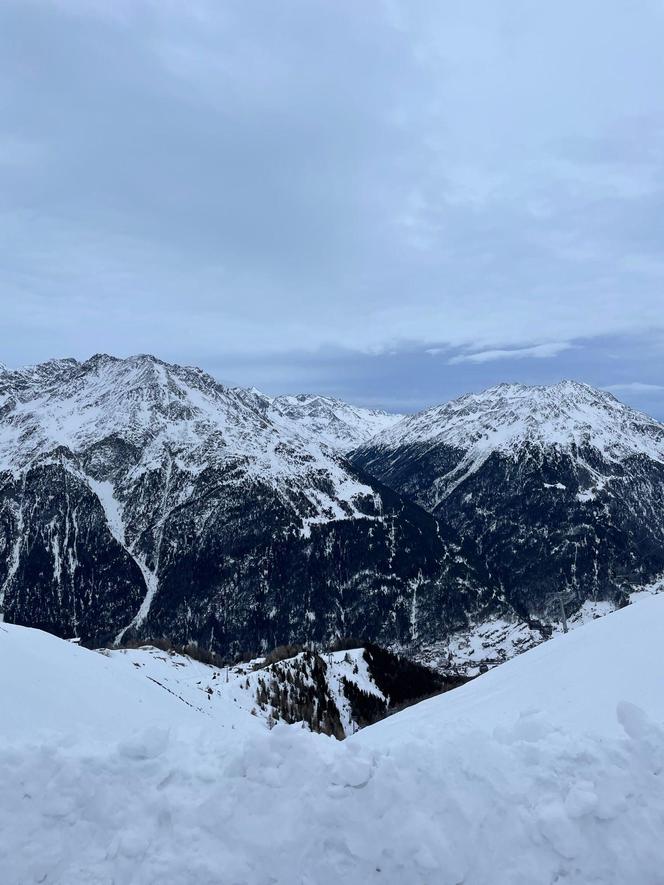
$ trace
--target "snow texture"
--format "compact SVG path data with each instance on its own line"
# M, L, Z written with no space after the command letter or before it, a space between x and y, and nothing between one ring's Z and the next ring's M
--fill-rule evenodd
M394 448L415 443L442 444L466 451L466 468L473 472L494 451L516 454L526 442L560 449L581 448L590 444L609 460L619 461L630 455L643 454L655 461L664 462L664 425L617 400L612 394L575 381L563 381L551 386L535 386L519 384L501 384L476 394L468 394L450 402L405 418L372 439L368 445L372 448ZM553 488L565 488L560 484L553 484Z
M524 654L463 687L403 711L340 743L292 725L268 730L256 718L230 706L226 722L213 720L143 676L137 669L26 628L0 625L0 778L0 868L7 883L62 885L101 883L204 885L336 885L340 882L430 885L551 885L555 884L660 885L664 882L664 780L664 662L659 652L664 621L664 596L651 596Z

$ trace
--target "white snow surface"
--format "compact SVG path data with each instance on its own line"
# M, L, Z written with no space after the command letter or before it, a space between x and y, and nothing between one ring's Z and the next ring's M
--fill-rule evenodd
M276 396L270 400L269 414L272 419L281 423L286 422L299 432L317 439L342 452L348 452L377 434L393 426L402 419L403 415L353 405L333 397L308 394Z
M323 885L385 883L392 885L562 885L661 885L664 881L664 664L660 651L664 625L664 597L647 595L643 600L529 651L461 688L402 711L340 743L292 725L267 730L257 718L230 707L227 722L205 715L147 679L130 661L113 661L32 630L0 624L0 870L7 885L42 882L48 885L175 883L179 885Z
M563 381L553 385L500 384L479 393L467 395L408 417L379 434L367 444L371 447L389 449L414 444L445 445L466 451L468 468L484 460L494 451L515 453L526 443L562 448L592 446L610 460L618 461L630 455L641 454L664 463L664 424L622 403L609 393L576 381Z
M35 629L0 623L0 740L57 742L67 733L77 740L106 742L127 738L139 728L171 728L181 726L201 726L202 720L194 709L150 680L139 678L128 669L120 670L113 662L102 655Z

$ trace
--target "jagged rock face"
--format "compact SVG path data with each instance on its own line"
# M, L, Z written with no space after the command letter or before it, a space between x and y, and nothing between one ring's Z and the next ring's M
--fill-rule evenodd
M432 516L354 470L337 451L270 419L254 402L254 394L227 389L199 370L168 365L146 356L122 360L100 355L85 362L56 361L26 370L0 372L0 608L6 619L96 643L123 636L167 636L178 642L196 641L227 654L257 651L280 643L352 634L384 642L430 637L465 622L469 613L490 603L492 593L482 569L451 531L444 532Z
M664 570L664 425L618 402L612 395L571 381L548 387L503 385L412 416L359 448L351 455L352 462L454 526L463 537L475 543L507 600L520 616L556 616L558 590L563 590L572 610L586 599L616 599L629 586L649 580Z
M29 467L16 479L10 480L0 488L0 577L6 620L23 623L64 636L98 636L103 641L123 627L127 612L139 607L144 594L141 573L136 563L109 531L103 509L91 489L71 466L63 452L56 452L53 456Z

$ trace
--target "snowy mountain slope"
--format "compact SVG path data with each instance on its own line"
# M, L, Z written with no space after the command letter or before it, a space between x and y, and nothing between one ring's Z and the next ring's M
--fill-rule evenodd
M147 646L134 649L117 649L100 651L114 662L135 668L149 679L197 709L203 709L223 724L230 704L272 725L278 722L303 723L312 730L343 738L390 713L438 692L451 690L464 682L465 678L442 676L428 668L380 647L371 645L364 648L335 651L304 651L276 661L260 658L250 662L221 667L199 662L188 655Z
M471 563L452 532L445 534L430 516L353 470L338 451L271 419L255 406L255 395L228 389L198 369L171 365L146 355L123 359L98 355L82 363L67 359L0 375L0 608L6 620L32 625L97 644L132 635L167 637L182 644L192 640L225 653L251 655L284 642L353 634L377 640L407 639L410 634L463 622L484 589L481 566Z
M516 717L545 716L551 726L582 732L596 732L613 738L622 735L621 725L616 716L616 706L622 699L639 706L664 724L664 663L656 650L660 642L664 625L664 594L648 596L564 634L556 635L542 645L504 663L454 691L425 701L368 728L359 739L375 746L379 742L390 745L390 731L402 738L406 734L426 740L428 730L462 722L475 729L493 733L496 728L513 724Z
M274 664L261 666L261 660L224 667L217 667L199 662L185 655L149 647L103 651L118 670L130 668L182 699L196 709L203 709L217 723L223 725L229 720L229 710L256 718L264 723L272 725L280 719L305 721L317 730L326 725L335 736L342 737L353 733L360 728L344 686L350 681L362 692L376 698L384 709L387 699L372 678L362 649L314 655L301 654ZM308 699L311 707L306 710Z
M588 599L618 600L629 586L652 580L664 567L664 425L619 402L611 394L568 380L547 388L504 384L407 418L358 448L350 457L353 463L431 511L477 545L493 574L504 588L504 597L521 616L552 617L559 589L571 597L571 611Z
M233 388L246 402L270 420L308 438L312 438L343 453L347 452L400 421L404 415L352 405L337 398L314 394L283 395L271 397L255 389Z
M0 623L0 740L37 741L45 736L69 734L95 741L127 740L137 731L149 728L206 727L198 710L202 705L188 704L138 674L134 668L119 668L103 656L39 630ZM230 726L234 720L227 714L224 723Z
M539 645L550 638L564 633L560 619L547 624L497 616L493 616L454 633L439 642L429 644L410 652L414 659L442 674L458 674L469 677L475 676L485 668L491 668ZM616 602L588 599L567 618L568 630L574 630L615 611L617 607ZM658 594L664 594L664 575L660 578L629 593L629 601L636 602Z
M243 727L193 731L174 721L173 728L151 727L130 736L101 730L93 742L88 731L59 730L45 735L28 719L7 731L33 676L16 644L12 650L14 687L1 680L0 759L0 867L8 882L49 882L55 885L118 881L141 885L168 880L185 885L214 885L223 869L224 880L249 885L332 885L339 882L432 885L451 882L472 885L552 885L556 882L611 885L659 885L663 881L664 759L664 663L658 649L664 625L664 596L629 606L523 655L458 690L424 702L339 742L294 726L278 725L271 730L243 712ZM43 690L60 697L70 689L46 668L39 674ZM116 668L114 678L134 681L137 693L149 682L130 666L124 675ZM96 713L83 705L73 711L96 722ZM38 721L41 706L29 707Z

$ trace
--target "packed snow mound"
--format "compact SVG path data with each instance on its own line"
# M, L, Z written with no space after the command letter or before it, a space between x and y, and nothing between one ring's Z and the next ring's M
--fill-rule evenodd
M7 882L78 885L109 881L142 885L170 881L185 885L216 885L221 881L249 885L363 885L367 882L426 885L551 885L563 882L573 885L660 885L664 880L664 778L664 662L659 652L664 624L664 598L652 597L547 643L458 690L406 710L341 742L292 726L227 731L209 729L193 739L187 730L150 728L128 741L107 733L93 747L87 736L36 738L28 717L8 735L6 716L0 720L0 867ZM18 693L32 674L18 663L12 670ZM51 691L67 692L67 686L46 680Z
M378 435L367 443L369 449L391 449L415 444L444 445L471 453L477 457L495 451L510 453L516 452L527 443L564 449L592 446L610 460L621 460L630 455L645 455L654 460L664 462L664 424L622 403L611 394L580 382L563 381L549 386L515 384L500 384L479 393L472 393L406 418Z

